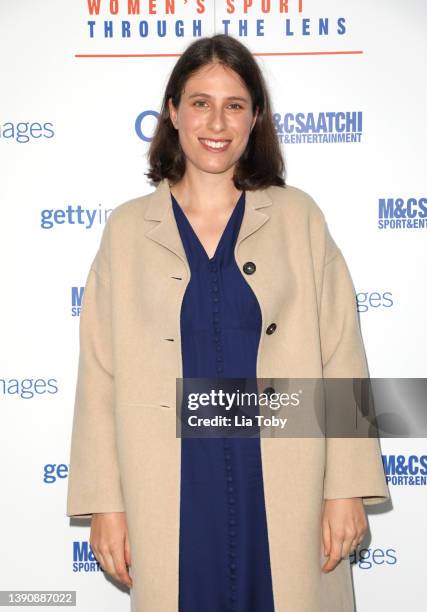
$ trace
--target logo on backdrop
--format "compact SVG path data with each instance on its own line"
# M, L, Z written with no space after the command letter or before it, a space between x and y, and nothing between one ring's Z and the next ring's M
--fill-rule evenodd
M422 229L427 227L427 197L391 198L379 198L378 203L378 229Z
M45 464L43 467L43 483L47 484L51 484L57 482L57 480L62 480L68 478L69 470L69 466L66 464Z
M193 38L211 35L213 31L244 38L249 37L261 38L274 36L287 42L304 39L324 39L330 37L343 38L347 32L347 18L341 14L333 15L322 14L319 1L309 0L284 0L280 2L263 2L259 0L189 0L183 2L142 2L138 0L86 0L85 30L88 39L114 39L121 42L121 49L125 48L127 40L155 39L168 41L172 39Z
M311 144L340 143L357 143L361 141L362 131L362 111L343 111L341 112L311 112L305 113L301 112L297 113L275 113L273 117L279 141L284 144L294 144L307 143Z
M84 286L72 286L71 289L71 313L72 317L80 316L81 309L84 290Z
M427 455L414 455L382 455L385 474L387 483L396 486L425 486L427 483Z
M149 143L152 139L152 135L156 126L155 125L159 117L159 112L152 110L145 110L138 115L135 121L135 130L138 137L142 140Z
M390 291L386 291L382 293L378 291L374 291L370 292L359 292L356 294L357 310L359 312L367 312L368 310L377 309L391 308L394 304L392 297L392 293Z
M73 547L72 553L73 559L73 572L95 572L104 571L97 560L88 541L73 541L72 545Z
M30 123L30 122L7 122L3 123L0 123L0 141L13 141L19 143L26 143L34 141L44 141L52 139L55 134L52 123L48 122L43 123L35 122Z
M53 395L58 392L58 383L57 379L45 379L40 377L38 378L24 378L20 379L16 378L1 378L0 381L1 384L0 389L1 394L4 399L15 397L26 400L36 398L40 396Z
M394 565L398 563L396 549L388 548L390 549L376 548L370 548L361 547L352 552L349 556L350 562L353 565L357 565L357 567L363 570L369 570L379 565Z
M52 209L42 209L40 215L40 227L43 229L52 229L59 225L75 225L85 229L91 229L96 226L105 225L108 217L113 209L108 209L102 208L100 204L97 209L90 209L84 208L80 205L69 205L64 208Z

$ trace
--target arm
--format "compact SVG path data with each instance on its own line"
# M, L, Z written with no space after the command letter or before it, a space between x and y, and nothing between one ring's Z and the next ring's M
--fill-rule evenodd
M115 435L114 406L114 382L112 336L111 296L109 274L108 241L109 223L107 222L98 251L90 268L86 281L80 318L80 348L72 433L67 505L67 517L91 517L90 545L102 568L114 578L128 587L132 587L132 580L126 565L131 565L131 557L126 516L122 494Z
M86 281L82 304L79 333L80 347L71 444L70 465L68 484L67 516L90 516L94 513L115 512L124 511L124 504L122 496L115 437L114 412L114 383L111 323L111 298L110 291L108 245L109 219L105 227L99 249L92 263Z
M323 572L332 571L342 558L346 557L362 540L368 527L364 506L380 503L390 497L387 487L378 439L374 437L358 437L348 438L326 437L326 463L324 481L324 501L321 522L324 553L327 559L321 568ZM341 252L331 237L325 223L325 259L319 316L322 353L323 378L368 378L368 368L358 318L354 287L347 265Z
M332 238L325 223L325 259L319 316L324 378L368 378L368 368L357 313L355 290L347 265L341 252ZM324 484L324 499L331 499L361 497L364 505L370 505L383 502L390 496L386 482L378 438L374 437L355 438L340 438L328 437L326 441L326 464Z

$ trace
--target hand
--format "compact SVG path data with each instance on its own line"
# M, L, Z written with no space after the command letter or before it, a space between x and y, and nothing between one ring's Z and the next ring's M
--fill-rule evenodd
M348 555L363 539L368 527L368 523L362 499L361 497L352 497L354 498L332 499L325 499L322 518L322 533L324 549L324 554L329 557L321 569L325 572L331 571L337 565L340 560Z
M133 584L126 565L131 566L130 550L127 525L125 512L111 512L107 513L93 513L91 521L90 544L93 551L102 568L115 579L131 588Z

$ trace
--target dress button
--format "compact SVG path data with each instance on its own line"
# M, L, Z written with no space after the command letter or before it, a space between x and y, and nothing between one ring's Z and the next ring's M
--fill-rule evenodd
M276 323L272 323L267 327L266 332L266 333L270 335L271 334L276 330L277 326L277 324Z
M256 268L256 266L254 262L248 261L243 266L243 271L247 274L252 274L255 272Z

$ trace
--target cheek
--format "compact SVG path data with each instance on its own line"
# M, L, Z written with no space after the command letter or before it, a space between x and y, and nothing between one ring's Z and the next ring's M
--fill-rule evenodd
M203 126L203 120L201 116L197 114L189 112L186 112L181 115L180 123L186 132L187 131L192 132Z
M247 116L242 116L238 117L235 117L233 122L230 124L235 131L245 137L249 135L251 124L251 117Z

